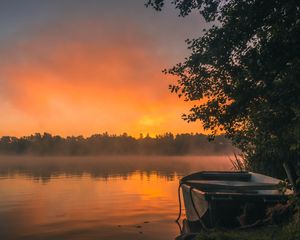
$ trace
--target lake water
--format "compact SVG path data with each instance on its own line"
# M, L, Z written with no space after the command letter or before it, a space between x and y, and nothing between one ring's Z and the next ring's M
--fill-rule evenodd
M118 239L127 240L141 239L146 240L173 239L180 234L178 226L174 221L178 213L178 203L177 194L178 182L181 177L192 172L203 170L229 170L231 166L228 156L205 156L197 157L193 156L177 157L113 157L0 157L0 239L7 240L17 239L40 240L44 239L67 240L87 240L91 239L110 240Z

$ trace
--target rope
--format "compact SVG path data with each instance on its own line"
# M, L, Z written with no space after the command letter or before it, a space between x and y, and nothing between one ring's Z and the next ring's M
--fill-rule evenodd
M181 198L180 191L182 184L183 183L180 183L178 189L178 193L179 207L179 212L178 216L175 221L176 222L178 223L179 219L180 220L182 212L181 205L182 205L181 202Z

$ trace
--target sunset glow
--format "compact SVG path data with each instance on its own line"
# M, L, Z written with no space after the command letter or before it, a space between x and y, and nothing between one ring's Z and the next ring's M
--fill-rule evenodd
M14 31L1 34L0 81L0 104L2 115L0 122L0 135L13 135L18 136L30 134L37 132L49 132L53 134L68 135L82 135L87 136L95 133L108 132L112 134L120 134L124 132L137 137L140 133L153 135L169 132L202 132L201 123L188 124L181 119L181 114L188 111L190 105L177 98L168 91L168 86L173 80L161 73L162 69L182 60L186 52L183 41L188 35L189 29L174 35L170 31L161 36L155 28L166 28L171 24L172 18L168 17L156 20L153 12L147 9L141 4L134 5L154 21L149 29L145 28L149 25L145 17L141 19L130 17L130 9L113 22L109 21L111 16L92 13L87 21L85 17L90 11L77 12L81 5L77 3L63 15L56 18L49 17L54 9L44 8L47 17L37 16L34 20L40 22L33 24L30 16L24 15L24 24L18 23L12 27ZM182 26L193 24L196 20L192 18L182 22ZM5 21L12 21L8 16ZM158 20L165 21L160 25ZM102 7L96 3L94 7Z

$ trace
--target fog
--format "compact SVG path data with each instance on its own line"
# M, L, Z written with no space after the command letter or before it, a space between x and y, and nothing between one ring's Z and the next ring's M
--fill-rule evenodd
M222 170L231 168L231 164L228 156L222 156L137 156L109 156L87 157L50 157L28 156L0 156L0 177L5 178L15 175L22 175L36 180L47 181L62 176L81 176L88 175L94 178L105 179L112 177L119 177L126 178L132 174L138 172L144 177L150 176L150 174L156 174L159 176L172 179L192 172L203 170Z

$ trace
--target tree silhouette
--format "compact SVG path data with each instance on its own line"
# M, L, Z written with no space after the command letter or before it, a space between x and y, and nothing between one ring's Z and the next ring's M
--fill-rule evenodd
M184 17L194 11L199 12L207 22L211 22L212 26L199 38L186 41L192 54L183 62L164 72L177 76L178 80L176 84L170 86L170 90L186 100L195 102L194 106L184 118L188 121L202 120L205 129L211 130L214 134L221 129L225 132L226 136L232 139L235 145L245 152L248 160L253 168L260 171L274 172L282 168L282 163L287 159L295 164L300 155L300 141L299 137L300 111L300 0L287 0L283 1L273 0L268 1L254 0L245 1L235 0L222 1L218 0L190 0L175 0L170 2L179 10L179 15ZM148 0L146 5L161 10L166 0ZM200 103L199 99L208 100Z
M199 134L179 134L175 136L171 133L167 133L163 135L159 135L152 139L148 134L146 137L136 139L126 134L118 135L109 135L108 133L100 134L95 134L89 137L85 138L82 136L69 136L65 138L58 136L53 136L47 132L42 135L38 133L33 135L21 137L19 138L7 136L0 138L0 154L23 154L46 155L118 155L134 155L138 154L153 155L185 155L183 154L207 155L232 154L234 150L230 142L226 140L223 136L216 137L216 141L212 143L207 141L207 136Z

